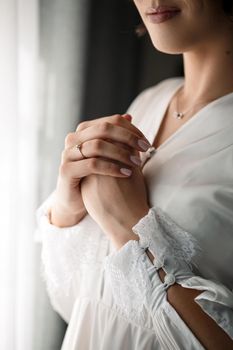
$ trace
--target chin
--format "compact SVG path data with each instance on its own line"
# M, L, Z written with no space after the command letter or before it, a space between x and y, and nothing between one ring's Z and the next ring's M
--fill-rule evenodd
M181 54L186 51L184 47L183 49L183 46L178 44L176 46L174 43L164 42L159 42L156 40L152 40L152 43L155 49L160 52L167 54Z
M182 54L182 53L186 51L185 50L179 49L177 47L161 46L155 45L153 42L153 45L157 51L167 54L175 55Z
M170 54L181 54L187 51L194 49L199 43L198 37L191 34L191 33L187 32L185 35L177 30L176 34L175 35L168 31L166 32L155 33L151 31L148 31L152 44L155 48L157 50L163 53Z

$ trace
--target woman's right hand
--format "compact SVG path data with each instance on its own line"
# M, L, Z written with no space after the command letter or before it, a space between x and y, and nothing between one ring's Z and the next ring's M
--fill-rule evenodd
M98 174L122 178L130 176L124 173L124 169L131 170L132 167L140 166L139 152L145 152L150 146L149 142L142 133L141 131L131 124L129 115L118 115L110 116L82 122L77 127L76 132L70 133L66 136L65 143L65 148L62 154L54 200L50 213L50 220L52 224L61 227L71 226L76 224L87 214L82 198L79 186L82 178L92 174ZM79 151L75 146L82 143L82 152L87 159L84 159Z

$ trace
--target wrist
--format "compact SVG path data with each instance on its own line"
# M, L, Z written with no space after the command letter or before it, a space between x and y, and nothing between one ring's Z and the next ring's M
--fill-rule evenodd
M148 213L149 208L144 208L146 209L141 209L139 213L136 214L132 213L125 215L127 218L127 222L124 221L126 220L118 220L115 218L111 218L107 225L104 229L105 232L113 243L116 248L119 249L124 245L130 240L135 240L139 241L139 236L133 232L132 227L136 225L140 219Z
M84 216L85 216L86 212L85 210L76 213L64 210L62 208L58 208L55 206L49 209L48 215L50 223L51 224L53 225L61 228L74 226L75 225L79 223Z
M110 235L110 238L114 246L118 249L119 249L125 245L128 241L133 240L139 241L139 236L136 234L131 230L126 230L123 228L119 229L119 230L117 233Z

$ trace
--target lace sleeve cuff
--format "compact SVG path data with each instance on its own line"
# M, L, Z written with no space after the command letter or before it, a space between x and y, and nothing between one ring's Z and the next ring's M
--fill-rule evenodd
M37 211L38 228L36 234L36 239L42 242L41 258L42 262L42 274L47 286L48 293L55 308L61 315L65 315L64 319L68 320L72 307L67 307L67 305L73 305L74 301L80 294L81 289L86 290L88 285L87 280L97 284L99 276L97 272L102 268L103 261L107 254L109 254L110 246L109 241L94 220L88 214L76 225L65 228L60 228L53 225L49 222L48 213L53 197L52 193L45 202L40 207Z
M54 192L52 192L49 196L41 205L37 210L36 212L37 226L34 236L36 242L42 242L44 238L45 235L49 232L59 234L57 233L64 234L71 234L78 231L80 226L81 221L76 225L61 228L51 224L50 221L50 208L51 208L54 196Z
M153 207L149 211L132 229L135 233L139 235L139 241L130 241L119 250L105 259L105 268L112 287L112 291L117 304L121 307L125 314L131 319L143 323L143 310L146 308L153 318L156 313L167 304L166 291L171 284L178 283L186 288L198 289L204 291L195 300L209 316L210 316L233 338L233 296L232 292L222 285L205 279L195 275L193 267L193 258L200 254L201 250L197 242L193 236L181 228L159 208ZM161 281L157 272L161 267L166 273L164 283ZM152 264L145 252L148 248L155 258Z

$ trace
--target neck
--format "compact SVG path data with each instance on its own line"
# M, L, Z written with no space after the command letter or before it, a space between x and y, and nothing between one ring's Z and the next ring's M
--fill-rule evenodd
M198 50L185 52L183 55L185 79L184 87L182 95L182 99L185 106L194 101L206 99L207 100L215 99L233 91L233 81L232 77L233 67L233 40L232 35L230 38L226 36L218 42L216 40L211 46L210 42L204 47L199 48Z

